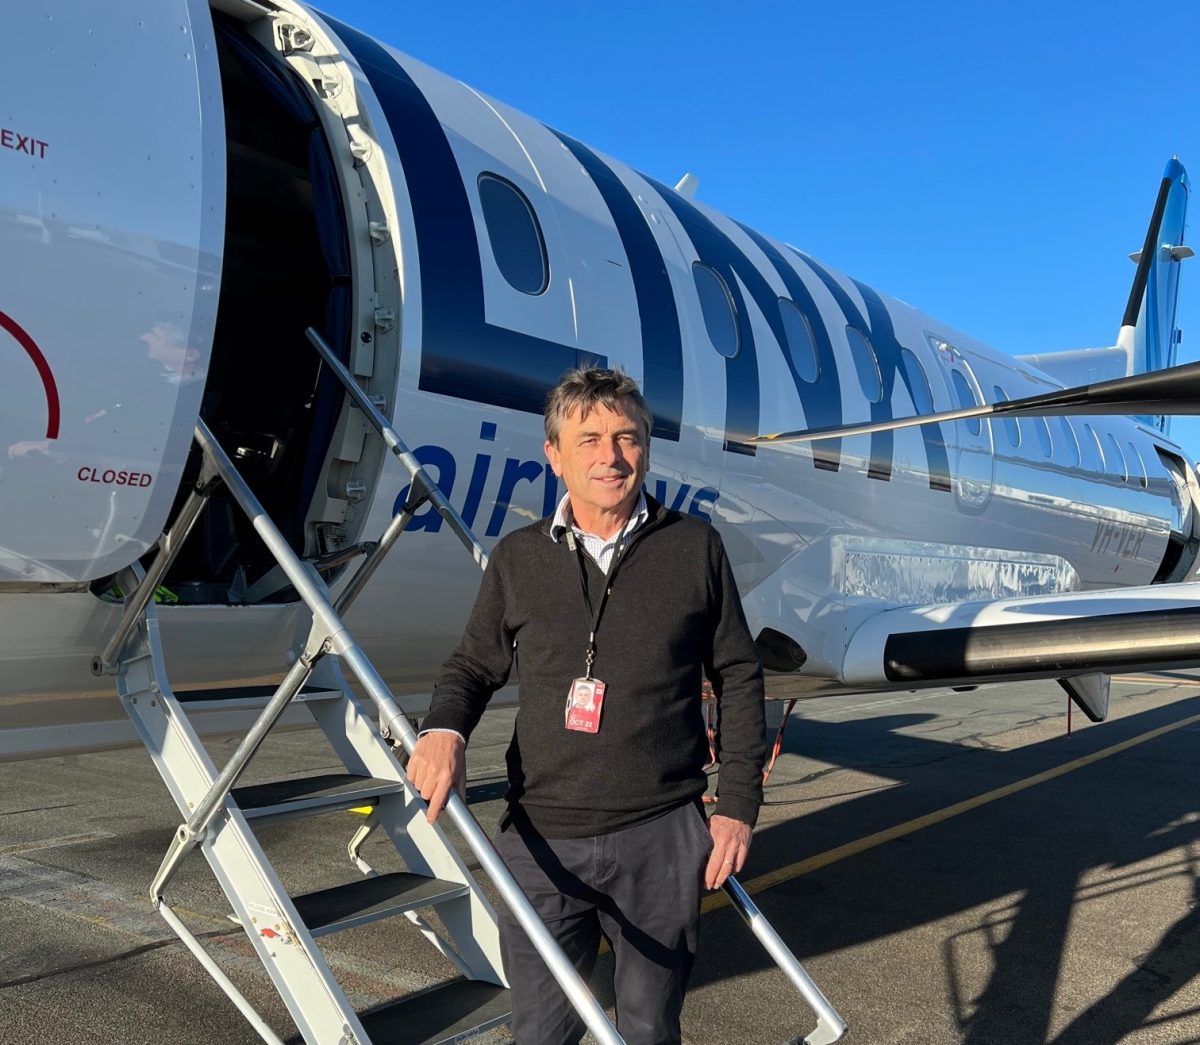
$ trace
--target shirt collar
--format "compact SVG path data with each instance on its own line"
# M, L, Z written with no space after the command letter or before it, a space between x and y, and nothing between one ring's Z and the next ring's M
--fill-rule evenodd
M554 542L558 543L569 526L577 532L584 532L575 526L570 507L570 496L568 492L559 500L550 528L550 536ZM645 493L641 491L630 518L618 535L614 535L614 539L621 534L631 533L647 520L649 513Z

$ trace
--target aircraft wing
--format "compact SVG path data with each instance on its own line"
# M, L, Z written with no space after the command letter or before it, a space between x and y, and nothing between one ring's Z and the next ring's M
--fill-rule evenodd
M890 687L973 684L1035 678L1054 678L1191 667L1200 662L1200 583L1186 582L1107 590L1095 590L988 601L894 608L875 614L858 627L847 644L842 678L849 684ZM1080 703L1093 718L1103 718L1103 706Z

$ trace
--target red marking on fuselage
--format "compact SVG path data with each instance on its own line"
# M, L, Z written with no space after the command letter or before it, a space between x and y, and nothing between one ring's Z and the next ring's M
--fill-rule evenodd
M28 333L14 320L0 310L0 327L6 331L21 345L33 362L40 376L47 400L48 416L46 439L57 439L59 434L60 420L60 400L55 378L47 361L39 348Z

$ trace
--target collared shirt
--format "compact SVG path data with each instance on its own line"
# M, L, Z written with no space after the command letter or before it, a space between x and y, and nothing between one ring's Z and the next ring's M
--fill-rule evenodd
M563 496L558 505L550 529L552 541L559 542L569 527L586 552L603 572L607 573L614 553L638 527L648 519L649 511L644 493L639 493L638 500L628 522L618 533L608 538L604 538L585 532L575 525L571 512L569 492Z

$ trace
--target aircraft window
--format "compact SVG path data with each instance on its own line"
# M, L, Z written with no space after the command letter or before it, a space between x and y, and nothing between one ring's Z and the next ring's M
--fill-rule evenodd
M846 333L862 389L868 401L874 403L882 401L883 387L876 355L866 335L855 327L847 326Z
M1034 418L1032 422L1037 439L1044 455L1048 459L1052 457L1053 447L1051 434L1049 426L1045 418Z
M1112 432L1106 434L1106 440L1109 450L1107 457L1112 470L1112 474L1119 477L1124 482L1129 480L1129 473L1127 464L1119 444Z
M503 276L516 289L531 296L541 294L548 286L549 270L544 239L533 208L526 196L513 184L493 174L483 173L478 178L478 191L493 255Z
M1016 418L1007 417L1002 420L1008 440L1014 449L1021 445L1021 430ZM994 385L995 403L1008 401L1010 397L1000 385Z
M1126 456L1131 472L1136 478L1141 488L1145 490L1148 486L1148 478L1145 463L1140 453L1132 442L1127 442L1127 448L1128 452Z
M1094 446L1097 455L1099 459L1099 466L1098 471L1102 473L1105 471L1106 465L1104 452L1099 438L1089 423L1084 422L1083 427L1086 433L1085 440ZM1081 447L1081 457L1084 452Z
M715 270L700 262L694 262L693 275L707 331L714 348L724 357L733 358L738 354L740 343L734 303L725 282Z
M1064 462L1070 467L1077 467L1080 462L1080 448L1074 430L1066 417L1060 416L1054 419L1062 438L1056 441L1056 445L1062 445Z
M961 409L969 409L979 406L972 389L962 372L956 369L951 370L952 380ZM981 423L979 417L966 419L964 423L971 435L978 436L981 431Z
M778 304L787 343L787 350L800 378L808 383L815 383L819 375L819 364L814 340L808 319L791 300L780 298Z
M934 412L932 394L927 376L919 359L910 349L901 347L901 361L911 389L914 405L917 415L928 415Z

